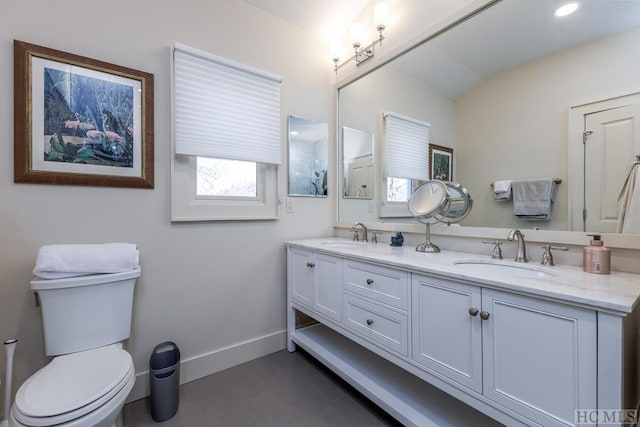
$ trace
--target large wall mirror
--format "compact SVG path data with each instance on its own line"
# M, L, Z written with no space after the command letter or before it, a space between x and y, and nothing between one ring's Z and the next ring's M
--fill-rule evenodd
M289 196L323 197L327 197L328 141L328 124L299 117L289 116L288 124Z
M553 12L565 2L557 0L504 0L493 2L444 31L369 73L340 87L338 99L339 127L353 127L375 135L374 187L380 188L383 182L382 113L391 110L431 124L430 143L454 149L454 180L467 187L474 198L474 209L462 223L463 227L539 229L543 230L615 233L616 211L615 201L640 150L640 116L636 116L640 102L640 2L619 0L583 0L574 14L558 19ZM499 180L517 180L544 177L558 178L550 221L527 221L513 216L511 203L495 202L491 184ZM386 218L380 215L382 202L380 191L375 191L371 205L354 205L341 198L338 202L338 223L360 221L402 223L415 221L410 218ZM606 117L595 117L602 110L617 112ZM630 112L623 107L637 105ZM583 221L584 211L587 217L595 221ZM584 131L589 132L583 145Z

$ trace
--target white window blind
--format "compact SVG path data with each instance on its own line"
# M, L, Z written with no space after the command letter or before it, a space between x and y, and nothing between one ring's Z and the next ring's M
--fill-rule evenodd
M392 177L419 180L428 180L428 152L430 128L430 124L392 112L384 112L385 148L385 177Z
M176 42L173 53L173 80L175 149L177 154L249 161L261 163L281 164L281 154L280 85L282 78Z

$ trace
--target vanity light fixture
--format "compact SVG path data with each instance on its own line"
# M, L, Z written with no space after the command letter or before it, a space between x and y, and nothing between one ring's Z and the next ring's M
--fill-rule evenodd
M574 12L578 9L578 3L573 2L564 5L558 8L555 12L555 16L558 17L563 17L568 15Z
M355 53L342 63L338 64L340 60L341 53L341 48L339 40L331 40L329 48L334 64L334 70L337 75L337 70L353 60L357 66L374 56L375 45L378 44L381 46L384 39L384 33L389 12L389 5L385 2L380 2L374 6L374 24L378 33L378 38L372 41L369 45L362 47L364 37L362 24L356 23L352 24L349 30L349 37L351 45Z

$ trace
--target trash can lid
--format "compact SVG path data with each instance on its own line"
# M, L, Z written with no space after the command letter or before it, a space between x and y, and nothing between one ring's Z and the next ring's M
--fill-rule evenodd
M17 410L24 415L35 417L50 417L74 411L110 394L111 390L117 392L126 382L128 375L133 368L133 362L130 355L117 344L90 350L56 357L47 365L30 377L19 389L16 395L15 405Z

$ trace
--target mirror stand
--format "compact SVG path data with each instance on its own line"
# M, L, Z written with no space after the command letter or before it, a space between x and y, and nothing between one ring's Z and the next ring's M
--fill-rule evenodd
M426 238L425 242L420 244L416 247L416 251L421 252L432 253L436 253L440 252L440 248L431 242L430 239L431 235L430 234L430 223L426 222Z

